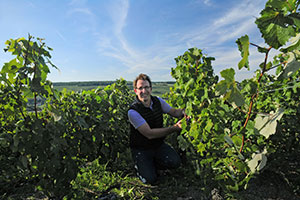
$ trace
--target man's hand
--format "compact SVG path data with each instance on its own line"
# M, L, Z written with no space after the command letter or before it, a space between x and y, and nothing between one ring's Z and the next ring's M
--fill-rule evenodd
M191 117L186 115L187 114L184 114L184 118L183 118L180 120L175 124L174 123L174 127L178 128L176 129L179 133L181 131L182 127L182 120L186 120L186 124L189 125L191 121Z
M174 127L176 127L176 131L179 132L182 130L182 120L179 120L175 125L174 123Z
M186 120L186 124L189 125L191 121L191 117L189 116L185 113L185 109L182 109L182 118Z

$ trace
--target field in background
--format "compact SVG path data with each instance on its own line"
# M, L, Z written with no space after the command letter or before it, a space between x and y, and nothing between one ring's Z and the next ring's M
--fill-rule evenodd
M95 89L100 86L101 87L103 88L114 83L116 81L88 81L84 82L54 82L53 85L56 90L61 91L65 88L69 91L73 91L90 90ZM172 87L175 82L153 82L152 85L152 94L156 96L161 96L167 92L169 92L170 87ZM127 85L131 90L133 89L133 85L132 81L128 82L127 81Z

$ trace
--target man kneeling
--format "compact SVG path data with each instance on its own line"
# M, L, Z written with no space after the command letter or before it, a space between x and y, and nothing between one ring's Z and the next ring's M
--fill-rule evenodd
M167 135L181 131L181 120L174 125L169 127L163 127L163 114L166 113L173 117L180 118L184 118L184 109L174 109L161 98L151 95L152 89L152 84L148 75L141 74L133 81L134 91L136 94L136 100L132 103L128 112L128 115L130 123L130 146L138 177L145 183L152 184L156 182L157 178L157 169L172 169L180 167L181 160L176 151L170 146L163 141Z

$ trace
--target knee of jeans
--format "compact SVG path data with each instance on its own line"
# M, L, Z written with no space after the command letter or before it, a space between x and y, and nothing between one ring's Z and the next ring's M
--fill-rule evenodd
M142 182L144 183L151 184L155 183L157 179L157 175L154 173L155 174L151 173L142 173L141 175L141 173L138 169L137 165L135 165L135 169L137 170L137 175Z
M146 178L146 183L149 184L154 184L156 182L157 178L156 176L154 176Z
M144 177L138 174L138 176L143 183L150 184L154 184L156 182L157 178L157 176L153 175L155 176L151 176L145 177L144 175Z
M174 164L174 168L178 168L180 166L181 162L181 160L179 159L175 161Z
M173 168L178 168L180 166L181 162L181 161L180 157L175 157L177 158L170 159L168 162L170 167Z

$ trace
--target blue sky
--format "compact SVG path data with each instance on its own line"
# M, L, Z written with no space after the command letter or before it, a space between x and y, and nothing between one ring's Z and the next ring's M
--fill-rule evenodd
M261 35L254 22L265 5L266 0L124 0L15 0L0 0L0 66L12 59L12 56L4 52L5 41L11 38L27 37L29 33L35 37L45 38L46 45L53 48L51 60L61 71L52 68L48 78L53 82L115 80L121 78L131 81L140 73L146 73L155 81L166 81L175 80L170 76L171 68L176 66L174 58L182 54L191 47L201 48L205 54L217 58L212 64L216 75L222 70L231 67L237 70L237 64L241 58L235 40L248 33L251 42L262 45L263 41ZM258 54L251 47L250 56L250 71L246 70L237 71L236 78L238 80L253 76L253 72L263 60L263 56Z

